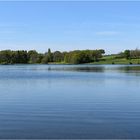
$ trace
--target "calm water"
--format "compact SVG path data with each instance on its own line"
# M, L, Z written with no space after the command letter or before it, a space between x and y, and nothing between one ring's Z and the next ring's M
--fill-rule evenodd
M0 138L34 138L64 138L62 139L71 138L111 138L140 138L140 66L106 65L103 66L87 65L14 65L12 66L0 66Z

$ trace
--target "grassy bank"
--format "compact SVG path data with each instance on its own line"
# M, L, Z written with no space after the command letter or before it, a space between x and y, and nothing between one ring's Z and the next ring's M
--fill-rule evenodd
M105 56L101 58L98 62L94 62L88 63L86 64L96 64L94 65L98 64L96 65L101 64L99 65L104 64L127 64L125 65L130 64L140 64L140 59L131 59L127 60L126 58L117 58L114 56ZM68 64L70 63L62 62L52 62L50 63L48 64Z
M115 58L115 56L105 56L98 62L94 62L89 64L140 64L140 59L131 59L127 60L126 58Z

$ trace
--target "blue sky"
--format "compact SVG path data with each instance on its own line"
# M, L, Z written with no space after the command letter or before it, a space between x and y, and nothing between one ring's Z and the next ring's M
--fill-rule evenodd
M102 1L98 2L94 1L68 1L47 1L37 2L33 1L27 2L28 1L20 2L4 2L0 1L0 49L11 49L15 50L20 49L35 49L40 52L43 52L50 48L54 51L56 50L67 51L77 49L105 49L107 53L116 53L126 49L132 49L139 48L140 44L140 2L127 2L129 1L121 2L108 2Z

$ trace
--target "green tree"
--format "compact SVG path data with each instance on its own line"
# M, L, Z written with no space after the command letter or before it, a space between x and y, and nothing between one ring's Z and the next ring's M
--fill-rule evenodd
M130 59L130 50L125 50L124 53L126 59Z
M48 62L52 62L53 60L53 56L51 52L51 49L49 47L47 55L48 59Z
M38 55L37 51L33 50L32 50L28 51L28 53L29 63L34 64L38 62Z
M0 52L0 63L3 64L10 64L11 62L11 51L9 50L4 50Z
M46 64L50 62L53 62L53 54L51 53L51 49L49 47L48 52L45 53L43 59L42 58L42 63Z
M49 60L47 55L44 55L41 61L42 64L48 64Z
M62 53L59 51L55 51L53 54L53 61L55 62L59 62L63 61L64 58Z

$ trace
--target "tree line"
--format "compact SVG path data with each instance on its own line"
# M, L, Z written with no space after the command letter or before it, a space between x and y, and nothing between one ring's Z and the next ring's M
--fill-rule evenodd
M139 59L140 57L140 49L136 49L134 50L126 50L118 54L117 57L120 58L133 59Z
M4 50L0 51L0 64L42 64L47 64L53 62L62 63L77 64L88 63L92 62L99 61L101 57L102 57L104 53L105 55L105 51L103 49L95 50L77 50L66 52L54 51L56 52L51 52L51 49L47 49L49 50L45 53L39 53L35 50L25 51L27 50L19 50L15 51L11 50Z

